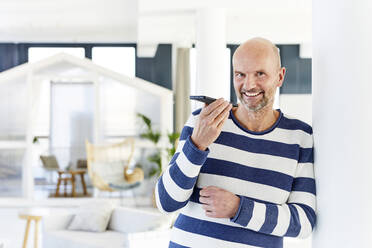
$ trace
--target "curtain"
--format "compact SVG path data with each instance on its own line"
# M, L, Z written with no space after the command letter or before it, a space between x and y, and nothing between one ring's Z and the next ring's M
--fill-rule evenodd
M190 102L189 98L190 92L190 48L177 48L176 72L175 95L175 131L180 133L182 129L190 114Z

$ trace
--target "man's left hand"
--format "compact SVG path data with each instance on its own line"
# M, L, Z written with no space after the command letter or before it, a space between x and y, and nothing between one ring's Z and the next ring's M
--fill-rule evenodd
M234 217L239 207L240 202L240 198L234 194L224 189L213 186L209 186L204 188L200 192L200 196L199 201L203 204L203 208L206 212L206 216L216 218L230 218Z

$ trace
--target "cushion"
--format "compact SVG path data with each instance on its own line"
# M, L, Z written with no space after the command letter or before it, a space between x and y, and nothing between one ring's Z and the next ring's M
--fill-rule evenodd
M70 230L78 230L94 232L104 232L107 228L113 209L113 205L109 202L105 201L94 201L96 202L91 202L80 206L77 212L74 216L72 220L67 229Z
M170 227L171 221L171 215L165 215L161 213L156 209L138 209L123 207L118 207L113 210L108 229L124 233L142 232L147 231L159 229L166 229ZM130 222L130 225L125 224Z
M113 162L92 162L90 166L91 166L92 171L101 177L105 182L110 183L119 183L124 181L124 171L125 163L122 161L115 161Z

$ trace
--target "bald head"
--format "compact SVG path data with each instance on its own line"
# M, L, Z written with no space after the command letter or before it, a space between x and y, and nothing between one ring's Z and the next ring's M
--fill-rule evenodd
M280 60L279 50L274 44L267 40L262 38L255 38L245 42L238 47L235 52L233 58L234 80L234 85L235 93L246 110L256 112L260 111L267 108L272 109L277 88L281 86L283 82L286 69L281 67Z
M251 54L255 56L260 56L260 57L264 56L268 57L273 64L276 68L276 69L280 69L281 67L280 55L278 47L277 47L270 41L266 39L257 37L258 38L253 38L241 44L236 50L233 56L233 64L237 57L246 56L247 54Z

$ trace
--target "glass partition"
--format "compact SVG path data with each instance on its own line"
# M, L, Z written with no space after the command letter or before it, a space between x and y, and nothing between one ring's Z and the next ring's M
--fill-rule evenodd
M26 81L22 78L17 78L10 81L1 82L0 87L0 112L1 116L0 127L0 197L22 197L22 166L25 154L26 142L27 105L28 101Z

